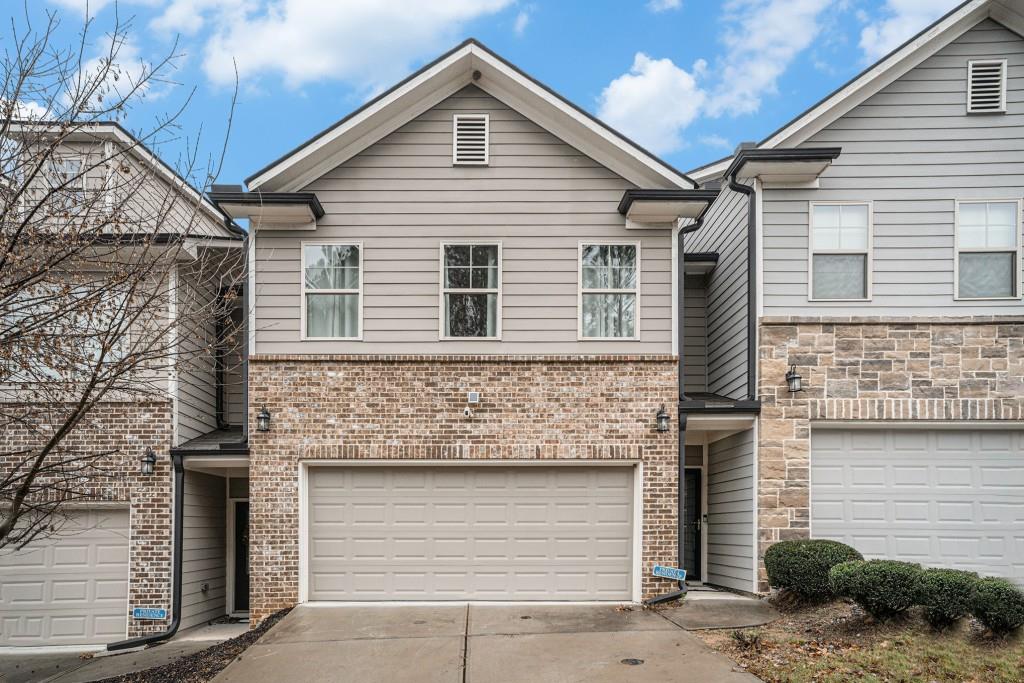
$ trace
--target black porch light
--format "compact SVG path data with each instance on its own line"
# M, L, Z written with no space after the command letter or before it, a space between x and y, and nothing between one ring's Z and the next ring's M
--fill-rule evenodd
M257 415L257 431L261 432L265 432L269 431L270 427L271 415L264 404Z
M142 475L152 475L154 471L157 458L155 453L152 447L147 447L144 454L140 459L140 470Z
M788 387L789 393L796 393L803 390L802 383L802 377L796 370L796 366L792 365L786 374L785 377Z
M656 428L658 432L665 432L669 431L669 425L670 417L666 409L665 404L662 404L659 409L656 415Z

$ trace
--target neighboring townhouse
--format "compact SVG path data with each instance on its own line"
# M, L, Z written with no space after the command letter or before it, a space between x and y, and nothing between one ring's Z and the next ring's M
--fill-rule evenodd
M878 63L758 144L744 146L733 156L690 173L697 181L723 188L702 229L686 239L686 249L719 251L720 261L707 286L708 332L708 373L710 389L738 397L742 391L728 389L733 357L715 335L731 335L755 318L758 352L757 533L759 557L775 541L812 536L844 540L865 554L1024 579L1024 305L1022 301L1022 204L1024 181L1024 2L980 0L964 3ZM737 289L755 293L749 314L734 304ZM789 372L800 376L800 392L787 386ZM762 567L757 590L768 589ZM742 272L751 255L752 273Z
M103 181L109 172L129 176L141 203L163 204L155 211L167 220L162 225L126 229L110 238L123 240L126 254L136 246L140 230L157 230L150 256L174 248L175 262L163 261L170 274L159 282L173 293L157 300L167 307L167 321L178 321L179 340L157 376L141 378L148 390L129 397L114 391L67 437L66 444L83 452L112 453L84 483L92 496L64 504L53 521L58 533L35 541L20 551L0 549L0 646L101 645L167 629L172 617L132 619L132 607L167 608L171 604L176 550L183 554L181 626L195 625L225 613L225 504L234 491L224 479L181 469L181 451L243 441L244 413L242 347L224 334L231 325L205 315L189 316L189 310L202 310L240 278L231 268L230 251L241 256L245 233L117 123L85 125L63 138L62 148L53 157L52 172L76 179L72 196L108 191ZM0 451L10 456L0 463L5 476L14 470L18 449L38 447L38 441L9 418L0 432ZM18 387L5 386L0 388L6 418L17 415ZM188 491L190 505L174 509L175 491ZM218 354L199 354L217 338ZM143 473L143 460L152 452L151 473ZM108 261L71 267L104 269ZM240 301L232 315L241 321ZM215 267L199 268L204 260Z

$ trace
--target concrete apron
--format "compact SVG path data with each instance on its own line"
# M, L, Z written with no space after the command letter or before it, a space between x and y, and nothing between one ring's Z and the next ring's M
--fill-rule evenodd
M661 682L668 681L758 681L755 677L737 669L732 661L706 647L702 642L656 612L612 606L543 606L539 605L495 606L465 604L445 606L360 606L326 607L305 605L297 607L215 679L219 683L258 683L262 681L307 680L418 683L476 681L480 683L602 681Z

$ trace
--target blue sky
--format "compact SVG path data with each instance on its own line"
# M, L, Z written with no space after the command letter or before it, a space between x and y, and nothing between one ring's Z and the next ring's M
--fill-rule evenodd
M30 4L29 17L37 26L47 12L57 13L62 24L55 41L71 44L87 13L94 18L87 58L99 54L114 18L131 19L130 39L118 55L127 73L163 56L179 41L172 84L155 85L124 120L129 129L143 130L193 96L181 120L181 136L162 145L159 151L172 165L201 132L198 145L204 159L216 157L223 142L237 63L240 85L228 150L218 182L238 182L465 38L473 36L534 77L686 171L727 154L740 142L762 138L957 4L959 0L419 0L40 0Z

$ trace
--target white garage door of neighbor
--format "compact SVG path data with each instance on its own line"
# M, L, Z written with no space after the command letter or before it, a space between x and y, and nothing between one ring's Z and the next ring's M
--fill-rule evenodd
M816 429L812 429L811 481L811 530L813 537L834 539L853 545L867 557L919 562L924 565L956 568L1010 578L1024 585L1024 431L875 429L871 430Z
M633 523L633 466L398 466L311 466L308 477L308 599L313 600L631 600L632 594Z
M44 540L35 541L20 551L0 550L0 645L75 645L102 644L126 638L129 561L129 512L118 508L70 511L68 520L61 522L57 534Z

